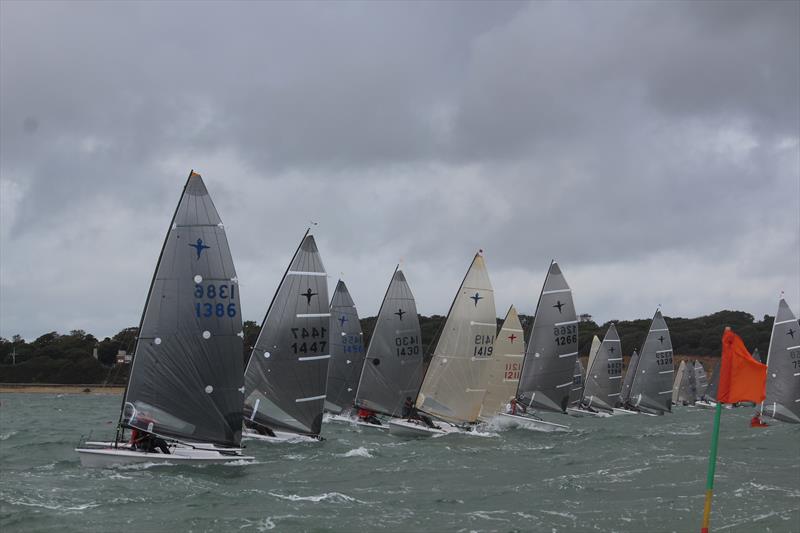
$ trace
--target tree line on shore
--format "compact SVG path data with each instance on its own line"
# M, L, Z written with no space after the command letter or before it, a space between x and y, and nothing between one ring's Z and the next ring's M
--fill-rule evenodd
M134 352L138 327L128 327L111 337L100 340L83 330L73 330L66 334L49 332L28 343L17 334L10 339L0 337L0 383L126 384L129 372L130 364L115 364L118 351ZM749 313L738 311L721 311L713 314L690 319L665 317L670 331L675 354L696 358L719 357L721 338L725 326L731 326L742 338L751 351L756 348L764 355L767 351L774 317L766 315L759 322ZM628 321L609 321L603 324L597 324L590 320L581 322L579 328L579 353L586 358L594 334L602 338L611 323L615 323L622 342L624 354L628 356L644 342L650 323L650 318ZM426 355L430 356L445 318L439 314L428 317L420 316L422 340ZM259 334L260 325L253 321L244 321L243 357L246 362ZM365 347L374 328L376 317L361 319ZM520 315L527 342L533 320L532 316ZM498 328L503 320L498 319Z

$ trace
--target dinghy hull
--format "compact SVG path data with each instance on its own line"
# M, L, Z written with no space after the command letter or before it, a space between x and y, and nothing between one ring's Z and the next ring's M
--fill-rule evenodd
M639 414L635 411L634 411L622 408L614 408L613 411L613 415L632 415Z
M288 443L307 443L318 442L322 440L322 437L273 430L274 436L264 435L250 429L244 428L242 435L242 440L248 440L275 444Z
M444 435L451 432L456 429L446 423L438 422L439 429L429 427L420 421L415 420L393 419L388 422L389 429L389 433L394 436L407 437L422 437L424 438Z
M206 449L202 450L189 448L174 448L172 454L150 453L121 448L77 448L74 450L78 453L82 467L95 468L103 468L136 464L190 464L194 465L203 464L223 464L241 461L250 461L255 457L238 455L224 455L216 451Z
M589 417L606 418L612 416L610 413L599 411L595 412L577 408L568 408L567 412L570 416L579 417Z
M509 427L515 427L543 432L566 432L570 431L569 426L554 423L532 418L533 417L515 415L504 413L496 415L495 420L499 425Z

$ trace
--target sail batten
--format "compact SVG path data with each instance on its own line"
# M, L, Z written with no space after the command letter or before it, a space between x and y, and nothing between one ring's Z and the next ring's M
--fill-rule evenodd
M206 442L238 447L241 439L242 394L242 325L238 282L223 225L200 175L192 172L187 181L165 238L144 309L130 377L124 397L121 418L122 425L165 436L195 442Z
M575 370L575 362L578 350L578 323L571 292L557 263L553 260L548 271L539 300L518 386L517 396L520 401L535 409L560 412L565 412L569 402L570 390L562 385L567 382L572 383Z

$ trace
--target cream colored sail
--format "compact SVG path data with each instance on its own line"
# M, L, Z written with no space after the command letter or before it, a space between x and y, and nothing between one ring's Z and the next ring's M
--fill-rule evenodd
M515 307L512 304L503 322L500 332L495 339L493 355L489 368L486 394L483 400L480 415L481 419L486 420L503 411L506 405L516 392L525 351L523 336L523 330Z
M482 255L478 253L474 258L452 304L417 399L416 406L423 411L447 421L457 423L471 423L477 420L485 393L488 367L493 355L496 330L496 314L493 291Z

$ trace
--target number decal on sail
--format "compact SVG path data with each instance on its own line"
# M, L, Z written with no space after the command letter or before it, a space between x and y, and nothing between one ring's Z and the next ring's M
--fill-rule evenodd
M614 376L621 375L622 371L622 361L609 361L607 367L609 376Z
M342 337L342 344L344 349L344 353L363 353L363 344L360 336L356 335L347 335Z
M790 351L789 356L793 365L793 368L796 369L800 368L800 350L794 350Z
M493 350L494 335L475 335L474 340L473 357L484 357L486 358L491 357Z
M556 345L561 346L565 346L578 343L577 327L576 323L563 326L554 326L553 331Z
M195 313L197 318L207 318L216 317L221 318L227 316L232 318L236 316L238 312L237 307L235 302L230 302L226 304L217 300L234 300L235 298L235 284L209 284L205 285L199 284L195 284L194 297L197 299L216 300L214 303L208 302L195 302Z
M656 353L656 361L658 366L673 366L673 358L671 350L664 350L666 351Z
M518 381L520 376L521 366L522 366L520 362L508 362L505 364L504 377L504 381Z
M401 336L395 338L396 354L399 357L403 357L415 355L420 355L419 337L415 335L410 336Z
M298 327L294 328L290 328L294 339L319 338L326 338L327 332L327 328L323 327L319 328L313 327L309 329L304 327Z

